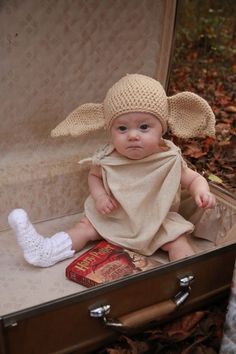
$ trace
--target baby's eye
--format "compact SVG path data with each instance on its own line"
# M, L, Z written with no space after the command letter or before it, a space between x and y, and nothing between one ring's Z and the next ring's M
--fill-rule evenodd
M147 130L149 127L149 125L147 124L141 124L140 127L141 130Z
M127 129L127 127L125 126L119 126L118 129L120 132L125 132Z

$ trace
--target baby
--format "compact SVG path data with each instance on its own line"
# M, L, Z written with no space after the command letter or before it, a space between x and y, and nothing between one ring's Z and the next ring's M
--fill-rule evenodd
M92 161L88 179L90 194L85 203L84 215L76 225L65 232L59 232L51 237L44 237L37 233L24 210L16 209L11 212L8 219L11 226L23 251L26 261L36 266L47 267L72 256L89 242L102 239L145 255L152 255L156 250L161 249L168 252L169 259L173 261L195 254L188 241L188 236L195 227L178 213L181 188L189 190L199 208L212 208L216 205L214 196L210 191L207 181L198 173L188 168L181 155L180 149L171 142L162 138L168 127L177 137L188 138L200 135L214 136L215 117L207 102L197 95L190 92L183 92L168 98L161 84L152 78L137 73L122 78L110 88L102 104L87 103L79 107L54 129L51 133L53 137L66 135L79 136L104 127L110 134L110 142L96 151L95 156L80 162Z

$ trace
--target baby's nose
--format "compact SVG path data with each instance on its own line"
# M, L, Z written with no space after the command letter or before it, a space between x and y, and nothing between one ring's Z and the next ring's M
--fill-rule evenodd
M129 132L129 139L132 140L138 140L139 138L139 132L137 130L133 129L132 128Z

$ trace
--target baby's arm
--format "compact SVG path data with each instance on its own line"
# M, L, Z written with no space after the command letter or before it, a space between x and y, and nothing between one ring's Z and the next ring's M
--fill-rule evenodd
M205 178L203 177L198 173L192 170L186 166L183 166L182 169L181 182L181 186L189 191L195 200L196 204L201 208L212 208L216 205L215 197L210 191L209 186Z
M101 213L104 214L108 214L118 207L118 204L114 197L110 195L108 195L104 187L102 179L101 167L99 166L92 166L89 172L88 179L88 183L91 195L95 202L97 210Z

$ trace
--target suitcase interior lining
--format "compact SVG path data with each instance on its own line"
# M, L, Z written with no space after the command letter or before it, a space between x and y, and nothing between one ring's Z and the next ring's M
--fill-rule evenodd
M84 183L78 183L78 176L85 172L76 164L79 159L90 156L94 150L103 140L101 131L89 139L74 139L66 137L55 139L50 138L50 131L72 111L79 105L86 102L102 102L109 87L125 74L137 72L156 77L165 85L170 55L175 14L175 1L155 0L128 1L124 0L116 1L105 0L101 1L39 1L23 0L19 4L13 0L2 2L0 11L1 35L1 61L0 65L1 93L0 144L1 157L0 162L0 231L7 228L7 216L12 208L21 207L31 211L31 217L34 222L56 218L82 211Z
M0 300L0 316L6 315L21 310L68 296L77 293L82 292L85 288L78 284L68 280L65 276L65 268L74 259L69 259L49 268L36 268L26 263L17 244L14 236L11 230L7 230L0 232L0 242L1 248L0 267L1 271L0 276L1 302ZM229 243L235 242L236 208L235 200L226 197L225 195L215 190L217 198L217 208L210 212L205 212L206 216L202 215L196 226L198 232L197 237L190 237L190 241L197 255L203 253ZM59 230L66 229L79 219L80 213L56 219L35 224L38 231L44 235L51 235ZM158 251L155 255L156 259L163 263L169 263L164 251ZM204 231L204 226L206 231L204 240L199 234L199 230ZM79 253L75 254L74 258L78 257ZM209 228L209 219L211 222Z

